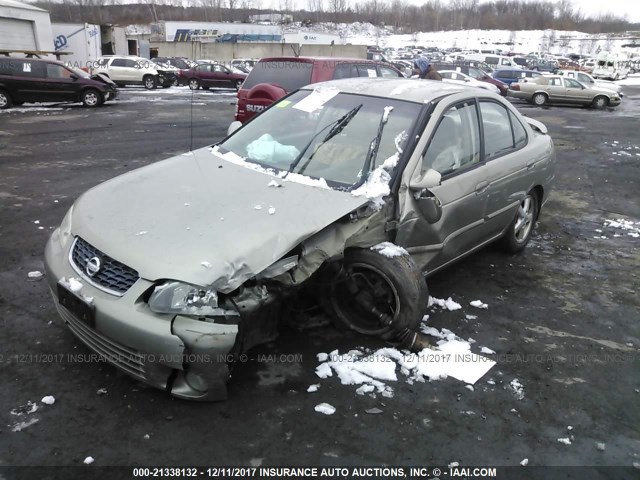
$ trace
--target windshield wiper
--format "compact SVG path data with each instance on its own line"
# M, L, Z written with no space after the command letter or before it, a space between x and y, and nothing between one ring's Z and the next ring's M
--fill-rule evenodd
M287 172L290 173L295 169L308 149L319 135L328 128L332 127L331 129L323 139L316 147L305 164L300 170L301 174L306 168L314 155L322 145L341 132L359 111L364 104L360 104L352 109L341 117L325 126L316 133L305 146L296 158L291 164Z
M384 108L384 111L379 122L376 136L371 141L364 164L362 168L362 174L365 180L371 169L372 164L375 165L375 161L377 156L384 128L388 120L389 115L393 108L394 107L389 106Z

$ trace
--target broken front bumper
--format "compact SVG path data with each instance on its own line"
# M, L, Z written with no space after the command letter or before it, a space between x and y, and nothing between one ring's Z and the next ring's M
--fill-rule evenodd
M69 241L62 248L59 238L59 230L56 230L47 243L45 250L45 269L58 313L76 337L94 352L125 373L147 384L167 391L179 398L206 401L226 400L226 382L229 376L228 361L236 340L239 326L231 324L217 324L179 315L155 314L142 298L154 283L141 278L121 297L107 293L93 285L87 277L80 277L70 264L69 251L73 242ZM88 325L58 301L57 284L61 278L79 277L83 286L80 293L85 297L91 297L95 312L94 325Z

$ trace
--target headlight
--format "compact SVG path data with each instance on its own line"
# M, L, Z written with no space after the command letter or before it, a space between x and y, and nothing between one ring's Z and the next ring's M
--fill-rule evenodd
M168 281L166 283L156 286L148 302L150 309L157 313L171 313L198 316L218 316L239 315L238 312L223 309L218 307L218 296L215 290L176 281Z

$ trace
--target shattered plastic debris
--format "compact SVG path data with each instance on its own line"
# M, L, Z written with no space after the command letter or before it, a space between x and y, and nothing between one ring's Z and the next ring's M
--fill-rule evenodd
M371 247L370 249L379 253L387 258L391 258L401 256L408 256L409 254L405 249L390 242L383 242L378 244Z
M318 391L319 387L320 389L320 384L312 384L314 385L310 385L307 389L307 392L312 393Z
M571 445L572 443L570 439L568 438L558 438L557 441L566 445Z
M317 405L316 405L314 409L317 412L322 413L326 415L331 415L335 413L336 409L336 408L331 405L327 403L321 403Z
M523 400L525 395L523 385L521 384L517 378L515 379L514 379L510 382L509 386L517 400Z
M55 402L55 398L52 396L46 396L41 399L42 404L43 403L49 405L53 405Z
M30 271L32 272L28 272L28 278L35 279L41 278L43 275L43 273L39 271Z
M488 309L488 304L483 303L481 300L475 300L470 302L470 305L477 308L484 309Z
M84 459L83 463L88 465L94 463L94 458L90 456L88 456Z

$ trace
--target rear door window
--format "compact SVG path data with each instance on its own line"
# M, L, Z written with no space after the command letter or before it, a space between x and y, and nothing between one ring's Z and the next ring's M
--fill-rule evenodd
M352 78L358 76L358 71L356 65L347 63L337 64L334 74L334 79Z
M313 64L308 62L291 61L283 60L282 61L274 60L275 61L261 62L257 63L243 84L243 89L249 89L258 84L262 83L275 84L290 92L302 87L310 83Z
M29 59L24 59L18 67L16 75L27 77L42 78L46 75L45 74L44 64L39 61L33 61Z
M379 75L380 76L386 78L397 78L403 76L399 74L399 73L392 69L387 67L379 66L378 65Z

